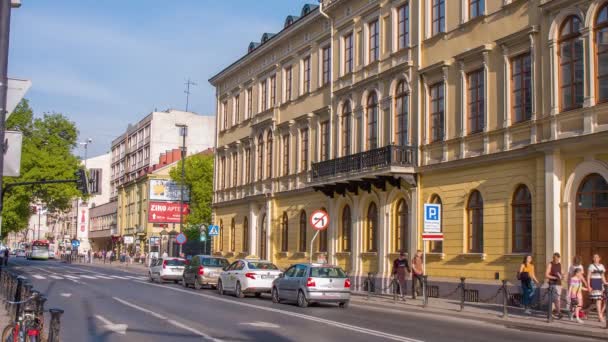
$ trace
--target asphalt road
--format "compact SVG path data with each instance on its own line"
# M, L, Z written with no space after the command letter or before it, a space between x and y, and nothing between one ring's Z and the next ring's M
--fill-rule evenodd
M574 337L516 330L492 324L454 318L409 312L397 314L393 312L383 312L354 303L347 310L331 305L315 306L304 309L288 304L272 304L269 297L237 299L231 296L219 296L216 291L206 289L200 290L187 289L175 284L150 283L141 272L88 265L73 264L68 265L55 261L33 261L11 258L11 263L15 269L31 280L36 289L48 296L47 308L58 307L65 310L61 327L62 342L96 341L122 341L126 342L151 341L324 341L484 341L549 341L554 342L591 341Z

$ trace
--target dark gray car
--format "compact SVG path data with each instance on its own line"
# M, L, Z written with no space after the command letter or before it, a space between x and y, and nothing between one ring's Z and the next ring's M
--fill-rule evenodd
M185 267L182 280L182 284L185 288L191 285L196 289L200 289L206 285L216 287L218 280L218 278L224 267L229 265L228 259L206 255L196 255L190 260L189 264Z

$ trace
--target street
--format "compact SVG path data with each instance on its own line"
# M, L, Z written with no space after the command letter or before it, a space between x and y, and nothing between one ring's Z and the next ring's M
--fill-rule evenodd
M219 296L216 291L205 289L198 291L175 284L150 283L140 270L77 264L68 265L57 261L32 261L21 258L12 258L11 263L16 270L32 281L35 288L48 296L47 308L59 307L65 310L61 327L62 341L300 341L314 339L320 341L366 341L375 340L411 341L488 341L490 337L494 341L587 341L570 336L545 334L511 329L501 326L415 312L405 312L398 314L365 307L365 303L354 300L349 308L343 309L329 305L318 306L301 309L294 305L272 303L269 297L237 299L231 296Z

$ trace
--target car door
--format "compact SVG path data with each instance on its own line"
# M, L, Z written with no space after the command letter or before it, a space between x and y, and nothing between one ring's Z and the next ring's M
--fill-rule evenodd
M236 283L240 280L242 285L243 283L242 278L244 278L244 276L245 262L244 262L240 260L238 261L237 261L231 275L231 289L234 290L236 289Z
M235 268L239 261L235 261L237 262L234 262L228 267L226 271L222 272L222 284L224 289L227 290L231 290L233 285L234 271Z
M292 281L290 284L291 286L290 291L293 296L292 298L293 300L297 300L297 296L300 289L302 285L302 283L306 284L306 281L308 277L308 269L307 265L300 264L296 266L296 271Z
M289 269L285 271L283 277L278 280L277 288L279 292L280 299L291 300L293 296L290 289L290 282L293 282L293 278L296 272L296 265L289 267Z
M185 267L184 273L184 277L187 283L192 284L194 283L194 276L198 270L198 266L200 265L200 261L201 261L199 256L194 256L191 260Z

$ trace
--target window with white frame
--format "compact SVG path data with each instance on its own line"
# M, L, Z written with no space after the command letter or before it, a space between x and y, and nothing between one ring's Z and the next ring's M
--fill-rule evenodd
M432 35L435 35L439 33L445 32L445 0L432 0L431 16L432 30Z
M380 47L379 49L380 43L379 20L376 19L368 24L369 35L368 48L369 48L368 53L368 62L373 63L379 59Z
M285 176L289 175L290 171L290 135L286 133L283 137L283 176Z
M228 125L228 101L224 101L222 105L222 117L223 121L222 125L222 129L227 129Z
M311 60L310 56L308 56L303 59L303 78L302 76L303 82L303 94L307 94L310 93L311 89Z
M246 119L248 119L252 117L253 113L253 90L250 86L250 88L248 88L246 94L247 98L247 102Z
M405 48L409 46L409 2L407 2L397 9L398 21L398 48L401 49Z
M445 121L444 112L444 100L445 96L444 91L444 82L439 82L429 87L430 96L429 97L429 101L430 109L429 113L430 119L430 142L440 141L444 139L444 119Z
M354 65L353 42L353 34L352 32L344 36L343 40L344 48L344 56L343 54L344 60L344 74L348 74L352 72L353 72Z
M291 101L293 88L292 89L293 79L293 70L292 66L289 66L284 69L285 90L285 94L284 99L285 97L285 102L287 102Z
M331 68L331 48L329 46L322 48L322 85L326 85L330 82Z
M485 118L485 102L484 69L478 69L467 74L467 91L468 111L469 133L471 134L483 131L485 124L484 120Z
M267 110L268 108L268 80L266 79L261 82L260 83L260 92L261 110L262 112Z
M485 0L468 0L469 4L468 5L468 9L469 19L473 19L479 16L481 16L485 14Z
M276 75L274 75L270 77L270 106L273 107L276 105Z
M240 121L240 95L237 94L234 98L234 120L233 124L235 125L239 123Z

